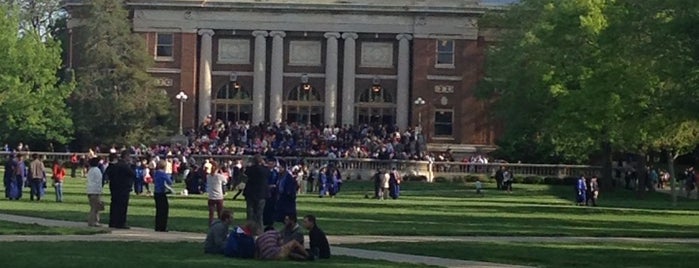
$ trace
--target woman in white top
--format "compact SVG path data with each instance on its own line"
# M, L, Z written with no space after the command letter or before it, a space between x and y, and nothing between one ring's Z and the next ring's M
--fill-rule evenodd
M104 210L104 205L101 199L103 182L102 173L99 167L100 158L89 158L89 164L90 168L87 174L87 187L86 194L87 192L90 208L88 216L88 226L95 227L100 227L99 211Z
M217 219L220 218L221 213L223 209L224 192L224 188L227 182L227 180L216 163L214 162L212 165L212 173L207 175L208 208L209 210L209 225L213 223L214 220L213 215L216 210Z

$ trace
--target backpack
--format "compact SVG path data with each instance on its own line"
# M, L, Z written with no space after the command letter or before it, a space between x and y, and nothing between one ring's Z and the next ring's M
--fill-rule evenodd
M224 250L224 255L228 257L237 258L250 259L254 258L255 249L255 245L254 238L245 234L239 227L232 230L226 242Z

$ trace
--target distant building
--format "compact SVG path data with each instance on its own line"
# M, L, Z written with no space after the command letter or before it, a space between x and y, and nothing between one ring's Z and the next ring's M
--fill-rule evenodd
M149 71L176 104L175 96L182 90L191 98L185 105L184 126L193 127L208 115L225 120L261 121L348 125L371 123L395 124L402 129L421 126L429 144L461 144L471 148L492 147L497 136L495 124L487 116L488 102L477 100L473 93L483 74L484 51L489 40L479 31L478 20L488 10L507 1L449 0L344 0L127 0L132 16L133 30L143 36L157 65ZM86 1L70 0L64 2L72 16L69 25L73 35L79 35L81 22L78 9ZM79 56L70 54L71 64L79 66ZM424 100L425 104L415 104L418 98Z

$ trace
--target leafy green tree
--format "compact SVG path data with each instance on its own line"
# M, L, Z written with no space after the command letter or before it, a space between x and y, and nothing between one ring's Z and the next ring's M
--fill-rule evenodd
M0 4L0 37L0 72L0 130L0 139L13 143L22 141L36 144L49 141L62 143L66 143L71 139L72 131L72 123L65 102L73 89L73 85L60 83L56 75L61 66L60 45L52 40L42 40L37 31L23 31L20 35L20 17L17 9L5 4Z
M120 1L102 0L94 0L85 9L84 25L78 30L83 39L79 40L79 66L76 70L78 86L72 97L72 102L78 137L82 146L107 143L128 144L137 144L141 142L149 142L168 134L171 120L170 104L164 92L155 88L151 77L146 71L152 64L152 59L147 53L143 39L132 32L127 12Z
M616 151L637 154L639 161L637 168L643 186L647 185L647 161L650 154L661 151L686 152L697 144L697 83L699 76L697 69L697 31L691 25L697 22L698 3L694 1L674 0L670 1L596 0L576 1L524 0L506 11L486 20L490 25L503 28L501 41L489 54L487 75L496 83L485 83L481 90L482 95L488 97L497 96L497 111L508 125L505 138L517 137L517 132L524 129L522 137L546 137L530 141L548 149L570 161L585 161L591 154L603 152L606 167L605 175L611 175L611 154ZM510 123L513 118L521 122Z
M51 35L50 29L55 22L55 20L61 17L64 13L60 8L60 0L0 0L0 3L15 7L16 7L19 12L20 26L20 31L34 32L38 33L44 40Z

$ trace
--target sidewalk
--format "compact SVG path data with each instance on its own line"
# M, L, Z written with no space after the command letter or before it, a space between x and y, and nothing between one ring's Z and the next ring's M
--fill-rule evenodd
M333 246L332 251L334 255L340 255L366 259L379 260L401 263L421 264L454 268L468 267L473 268L506 268L525 267L511 265L473 261L469 261L423 256L375 251L349 248L334 246L341 244L392 241L400 242L445 241L445 237L431 237L427 240L422 240L417 237L351 236L329 236L328 239ZM157 233L152 230L143 228L132 228L128 230L116 229L110 229L111 233L91 235L43 235L39 236L11 235L0 236L0 242L26 241L47 242L70 241L104 241L113 242L117 241L124 242L161 242L165 243L188 242L202 243L205 238L205 234L180 232ZM19 223L59 227L87 227L85 223L46 219L6 214L0 214L0 220Z

